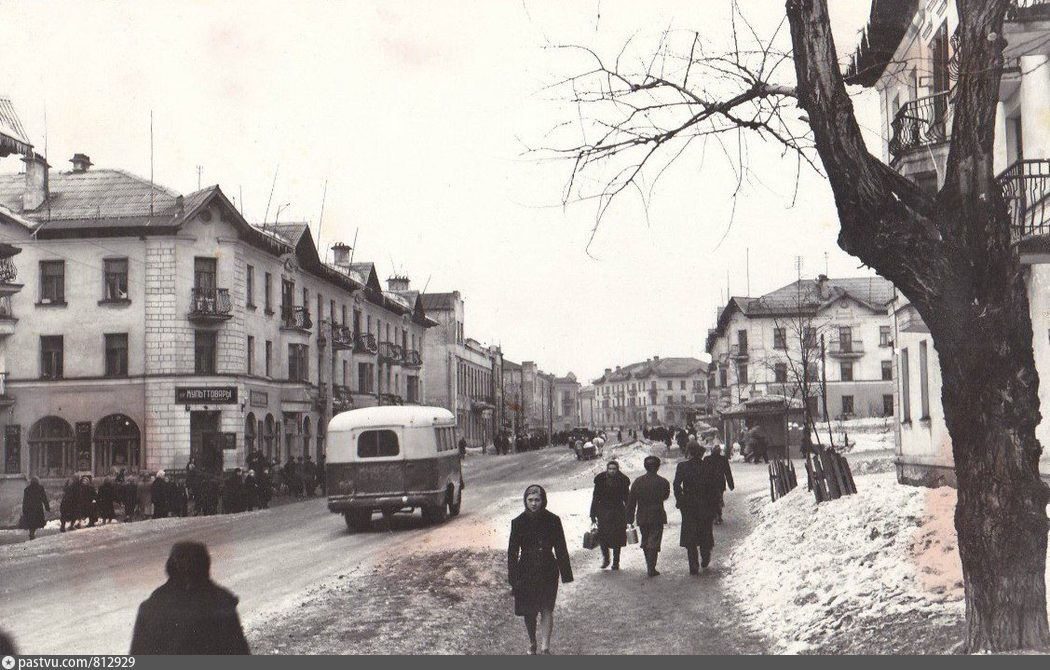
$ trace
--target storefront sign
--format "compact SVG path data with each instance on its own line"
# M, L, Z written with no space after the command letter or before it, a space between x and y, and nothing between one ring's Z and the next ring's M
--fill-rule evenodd
M237 387L175 387L175 403L180 404L203 404L207 405L224 404L237 404Z
M21 425L6 425L4 435L4 474L18 474L21 470Z
M250 404L254 407L268 407L268 394L265 392L254 390L250 390Z

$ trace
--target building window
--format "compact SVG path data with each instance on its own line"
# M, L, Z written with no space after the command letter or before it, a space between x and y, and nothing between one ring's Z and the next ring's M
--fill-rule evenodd
M742 363L738 365L738 384L748 384L748 368L747 364Z
M774 331L773 345L775 349L785 350L787 348L786 343L786 328L775 328Z
M272 341L265 341L265 357L264 364L265 376L269 378L272 377L272 355L273 345Z
M215 332L207 331L195 331L195 345L194 349L195 357L195 374L216 374L216 368L217 338Z
M816 346L816 333L814 328L810 327L805 327L803 330L803 346L808 349Z
M685 380L681 380L680 383L680 390L686 390L687 386L687 384Z
M786 383L788 374L787 367L787 363L776 363L774 367L775 382L780 383Z
M894 415L893 398L893 394L883 395L883 416L890 417Z
M884 381L891 381L893 377L892 375L893 369L892 361L881 361L881 379Z
M667 390L673 390L673 383L670 379L666 382L666 386Z
M196 289L211 290L217 288L217 259L210 257L195 257L194 261L194 285Z
M271 315L274 313L272 307L272 276L270 272L265 273L264 290L264 307L266 315Z
M373 393L374 365L370 363L362 363L358 364L358 393Z
M853 362L842 362L840 365L840 377L841 381L853 381Z
M288 344L288 379L291 381L308 381L308 345L302 344Z
M104 300L108 302L128 301L128 261L125 257L120 259L104 259Z
M254 284L254 267L251 265L247 265L246 270L246 306L249 308L255 308L254 299L255 295Z
M105 340L105 376L110 377L124 377L128 375L128 336L125 332L120 334L107 334L104 336Z
M929 419L930 414L929 399L928 376L928 362L927 343L925 340L920 343L919 357L920 371L920 381L921 419Z
M64 286L65 270L65 261L40 261L41 286L40 303L45 304L65 304Z
M64 347L63 336L41 336L40 340L41 348L41 378L46 379L61 379L63 376L63 351Z
M68 476L74 472L75 464L73 430L65 420L55 416L48 416L37 422L30 431L28 441L30 452L30 475L45 478L55 478Z
M852 416L854 413L854 396L850 395L844 395L841 397L842 409L842 416Z
M247 352L246 371L248 375L252 375L254 367L255 345L255 340L254 336L247 336Z
M138 426L132 419L122 414L114 414L105 417L99 421L95 429L94 441L95 445L95 472L108 474L115 471L125 470L130 473L139 471L141 464L140 433Z
M719 368L719 386L722 388L726 388L728 385L728 372L726 368Z
M892 345L892 337L891 328L888 326L880 326L879 333L879 347L887 347Z
M909 357L908 348L901 349L900 362L901 406L902 422L911 422L910 390Z

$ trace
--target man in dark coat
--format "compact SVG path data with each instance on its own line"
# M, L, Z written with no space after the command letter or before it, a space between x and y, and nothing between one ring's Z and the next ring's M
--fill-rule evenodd
M210 580L210 559L205 545L195 542L179 542L173 546L166 566L168 581L156 590L139 607L129 654L134 655L169 655L180 654L209 655L250 653L237 612L238 598Z
M225 480L222 494L223 512L228 514L243 511L243 491L242 472L240 468L236 468Z
M75 477L69 477L66 481L63 487L62 498L60 502L60 532L65 532L68 523L70 531L74 529L77 517L77 510L78 504L77 500L79 483Z
M150 500L153 505L153 519L166 518L168 515L168 507L169 503L168 494L168 484L165 478L165 471L161 470L157 472L155 478L150 487Z
M97 521L97 494L89 475L84 475L80 478L77 490L77 525L83 519L88 519L88 526L94 526Z
M243 489L244 511L252 511L259 506L259 494L258 481L253 470L249 469L243 483Z
M698 574L701 566L705 568L709 565L713 546L713 522L718 510L718 493L715 476L711 465L702 460L703 450L700 446L689 447L689 459L678 464L673 486L677 506L681 511L682 521L679 545L687 549L690 574Z
M621 548L626 546L627 505L630 489L630 479L620 471L618 462L614 460L608 462L606 471L597 475L594 479L594 486L590 511L591 522L597 524L599 542L603 559L602 569L610 567L610 547L612 551L612 570L620 570L619 564Z
M50 505L45 491L38 478L34 476L24 490L22 510L19 527L29 531L29 539L33 541L37 530L42 528L46 525L45 511L50 512Z
M188 500L193 502L194 515L200 514L200 491L201 477L199 472L193 459L191 458L186 467L186 487L188 495Z
M718 509L715 524L723 524L722 512L724 505L724 493L727 487L731 492L735 486L732 474L729 460L721 452L721 445L715 444L712 448L712 453L705 458L705 462L710 461L712 472L718 491Z
M667 521L664 503L670 496L671 488L670 482L657 474L661 462L659 458L651 455L645 458L643 463L646 473L634 481L630 489L627 510L627 521L632 524L636 521L641 534L641 547L646 560L647 572L650 577L659 576L656 566L659 552L661 548L663 528Z
M110 478L107 476L99 487L97 497L97 507L99 519L105 523L112 522L116 515L114 505L117 495L117 489Z
M310 455L308 454L301 466L302 470L303 487L306 496L313 497L315 493L317 482L317 468Z
M258 502L261 509L267 509L272 495L272 482L268 468L264 467L261 472L257 475Z

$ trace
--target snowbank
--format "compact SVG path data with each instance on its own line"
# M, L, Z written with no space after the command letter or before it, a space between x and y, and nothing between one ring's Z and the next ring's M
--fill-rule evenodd
M782 641L783 651L800 651L818 644L834 632L865 620L871 621L901 613L922 613L929 617L945 614L963 616L962 579L953 520L956 492L952 488L928 489L897 485L893 473L857 477L858 494L817 506L804 484L779 501L760 506L756 527L731 555L727 588L740 601L752 627Z

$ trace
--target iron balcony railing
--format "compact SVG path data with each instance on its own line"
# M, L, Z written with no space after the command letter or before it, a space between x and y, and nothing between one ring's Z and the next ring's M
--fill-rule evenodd
M353 397L350 387L343 385L333 385L332 399L333 411L336 412L346 411L353 408Z
M354 337L354 353L376 354L378 350L378 345L375 336L371 333L356 333Z
M421 354L418 350L405 350L404 355L403 366L411 368L420 368L423 364L423 360Z
M190 316L194 318L204 318L225 319L231 316L232 305L229 294L229 290L225 288L192 288L191 293L191 305Z
M378 354L380 359L389 363L398 363L402 360L403 354L402 348L398 345L392 342L382 342L379 346Z
M332 340L333 350L347 350L352 348L354 343L353 333L348 326L331 323Z
M828 354L834 356L841 356L862 355L864 351L863 341L857 339L843 340L834 339L829 342Z
M307 331L311 329L313 325L308 307L302 306L282 305L281 312L281 316L284 327Z
M1050 195L1050 160L1046 159L1019 160L1000 174L997 180L1008 206L1012 237L1015 242L1031 237L1050 233L1048 202Z
M1050 0L1013 0L1007 10L1006 20L1011 21L1042 20L1050 19Z
M17 269L12 259L8 257L0 259L0 284L8 284L13 283L17 278Z
M952 111L953 107L950 101L948 92L941 92L904 103L896 114L891 124L892 134L889 144L889 151L895 159L912 150L946 141L949 137Z

